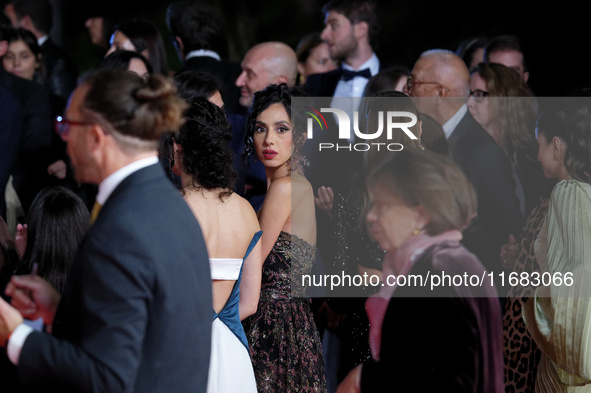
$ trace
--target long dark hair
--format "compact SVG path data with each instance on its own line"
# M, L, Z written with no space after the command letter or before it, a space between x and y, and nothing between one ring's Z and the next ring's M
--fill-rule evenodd
M34 262L38 264L38 275L47 280L57 291L61 292L75 256L82 241L90 225L90 216L87 208L82 200L73 191L61 186L46 188L40 191L34 200L27 217L27 246L22 260L18 269L18 273L29 273Z
M211 103L205 97L194 97L190 106L185 112L186 122L175 134L175 142L182 146L182 154L181 165L184 172L192 175L193 187L197 189L203 188L208 189L223 188L219 195L220 199L231 194L236 179L230 142L232 135L231 127L222 109Z
M566 146L564 161L565 166L570 175L574 179L591 184L591 99L587 97L571 97L564 98L550 109L543 112L538 119L536 126L536 134L542 134L546 137L546 142L550 143L554 137L559 138Z

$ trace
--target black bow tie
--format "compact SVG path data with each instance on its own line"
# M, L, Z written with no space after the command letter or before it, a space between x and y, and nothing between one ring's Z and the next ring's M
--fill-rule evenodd
M354 71L347 69L342 69L342 77L344 81L348 81L358 76L363 77L369 79L372 77L370 70L367 68L364 69L359 71Z

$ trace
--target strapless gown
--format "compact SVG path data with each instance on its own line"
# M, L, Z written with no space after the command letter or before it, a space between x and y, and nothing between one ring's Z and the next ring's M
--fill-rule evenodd
M244 321L245 330L247 335L259 393L260 392L326 392L325 373L320 338L311 311L309 298L297 297L303 295L299 279L301 275L309 273L315 260L316 248L296 236L281 232L263 266L260 298L256 313ZM294 293L291 292L291 276L292 270L294 279Z
M254 236L243 259L229 259L211 258L210 263L212 279L231 280L236 280L232 291L222 310L218 313L213 312L211 351L207 393L229 393L240 392L257 393L257 388L252 364L249 354L247 339L239 315L239 286L242 272L243 262L248 256L258 241L263 232L259 231Z

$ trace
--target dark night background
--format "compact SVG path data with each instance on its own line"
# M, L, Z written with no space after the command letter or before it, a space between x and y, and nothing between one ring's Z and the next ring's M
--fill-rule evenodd
M435 48L455 50L463 39L478 35L492 36L502 34L513 34L521 38L530 72L529 85L537 96L554 96L567 95L575 88L591 86L588 69L589 59L587 52L589 44L588 19L583 13L580 2L549 2L545 4L519 0L481 1L446 1L420 0L386 1L377 1L381 29L377 53L383 63L411 66L422 51ZM227 0L202 0L217 10L225 27L228 41L228 59L239 61L248 49L256 43L269 40L280 40L295 48L300 38L307 33L323 27L322 0L257 0L249 1ZM52 36L67 49L83 72L94 66L100 55L90 42L84 23L90 9L95 7L94 3L76 0L50 0L57 10L58 18ZM170 41L165 22L165 14L168 1L158 0L106 0L96 4L119 13L133 11L156 25L164 38L170 67L174 71L180 65Z

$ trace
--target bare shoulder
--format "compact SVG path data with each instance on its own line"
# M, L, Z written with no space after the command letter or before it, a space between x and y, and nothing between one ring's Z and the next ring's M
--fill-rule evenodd
M259 226L258 219L255 211L250 202L241 196L235 193L233 193L230 198L231 198L231 203L235 204L235 208L239 210L240 214L245 220L248 225L258 230Z
M291 176L286 176L275 180L271 183L267 191L267 197L286 197L284 196L290 197L292 189L292 180Z
M292 174L292 180L293 184L291 190L294 200L298 200L303 199L309 197L313 198L313 191L312 187L310 183L304 176L297 174Z

